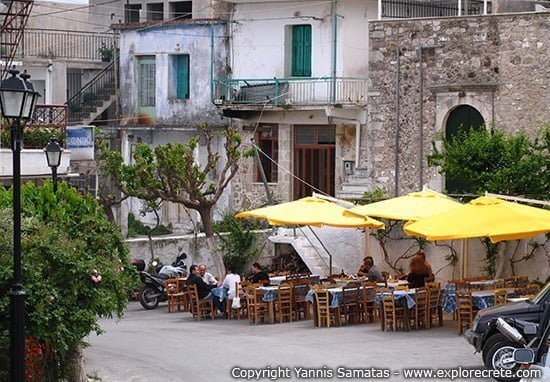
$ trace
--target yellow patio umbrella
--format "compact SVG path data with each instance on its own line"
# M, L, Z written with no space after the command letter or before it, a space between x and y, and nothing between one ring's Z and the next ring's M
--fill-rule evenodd
M398 220L416 220L435 215L452 209L461 206L462 204L444 195L426 188L419 192L415 192L402 196L352 208L345 212L348 214L352 214L360 216L370 216Z
M307 197L294 201L243 212L234 215L239 218L251 217L267 219L271 225L305 225L322 226L324 225L344 228L365 227L380 229L384 229L384 223L365 216L345 215L345 208L326 200L314 197Z
M489 237L493 243L505 240L512 240L532 237L538 234L550 232L550 211L507 201L494 197L484 196L471 201L469 203L442 213L413 222L406 223L404 231L411 236L420 236L430 240L445 240L484 237Z

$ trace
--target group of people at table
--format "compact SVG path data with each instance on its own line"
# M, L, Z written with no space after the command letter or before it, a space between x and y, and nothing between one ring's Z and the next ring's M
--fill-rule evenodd
M333 296L333 301L337 305L338 299L342 300L343 285L349 287L348 282L353 283L362 295L367 286L376 289L376 302L380 308L382 296L390 292L396 301L404 297L405 304L410 310L415 304L416 291L426 292L426 288L432 293L433 284L437 284L437 297L441 296L439 307L440 323L442 310L448 313L454 312L456 305L455 286L458 292L459 287L451 282L442 290L439 283L433 283L434 277L431 266L427 261L423 252L419 252L409 261L409 272L403 275L393 276L396 280L392 282L388 279L388 275L377 268L372 257L365 257L356 274L348 278L330 278L322 279L324 285L308 287L309 292L305 300L314 303L314 289L323 288L330 291ZM222 282L206 271L206 265L191 265L189 275L186 281L187 285L195 284L199 300L212 300L214 308L227 317L230 310L226 305L227 301L240 300L239 286L241 285L241 276L235 273L230 267L225 268L227 272ZM253 284L260 289L269 290L276 293L277 286L268 286L280 282L281 277L271 277L258 263L254 263L246 279L248 283ZM491 305L487 299L492 296L482 294L476 298L483 300L480 309ZM310 277L311 285L319 282L319 276ZM379 311L381 319L384 312ZM338 287L337 282L343 282ZM404 302L398 302L403 306Z
M221 314L226 314L226 298L232 300L238 296L237 286L241 283L241 277L233 271L230 267L226 267L226 275L222 282L217 280L211 273L207 272L205 264L197 265L193 264L189 270L189 275L186 281L187 285L192 284L196 286L198 296L200 300L212 300L215 307ZM433 279L433 274L431 270L431 266L426 262L424 253L420 252L410 261L410 272L403 276L408 279L406 280L411 288L423 287L426 280ZM369 256L364 258L362 263L357 273L357 278L365 281L378 282L384 282L387 280L374 264L373 258ZM259 263L254 263L251 268L250 272L246 279L253 284L262 284L267 287L271 281L268 274Z

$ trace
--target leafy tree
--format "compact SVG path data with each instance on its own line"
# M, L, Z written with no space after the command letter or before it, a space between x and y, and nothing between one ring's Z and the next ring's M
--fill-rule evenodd
M50 181L43 186L39 188L30 182L22 187L23 231L22 243L23 249L22 264L24 288L27 293L26 306L27 319L26 335L41 346L47 356L43 381L74 380L79 373L77 359L82 341L91 331L102 332L98 322L100 317L122 316L132 284L136 282L136 273L129 264L129 252L117 226L106 220L101 207L92 197L84 197L62 182L55 195ZM12 191L0 188L0 380L8 380L5 374L9 369L9 292L11 288L13 267L12 244Z
M248 219L241 219L235 218L233 213L228 213L224 215L223 220L214 224L214 230L219 238L220 249L223 254L223 259L224 265L229 267L236 273L241 274L247 262L256 257L259 253L259 249L256 245L256 236L252 230L261 228L261 224L254 220Z
M469 192L481 194L485 191L511 195L522 195L533 198L544 199L550 194L550 172L548 168L550 160L550 125L548 124L541 128L536 139L530 140L525 134L507 135L500 130L474 129L459 132L452 140L443 139L443 150L439 151L434 147L434 153L428 157L429 164L433 166L440 166L440 172L453 179L459 179ZM451 193L464 190L446 190Z
M550 193L550 124L546 123L539 131L536 138L532 140L523 133L516 135L506 135L502 131L494 129L472 129L460 132L451 140L443 139L443 150L439 151L434 144L434 153L428 157L428 163L433 166L440 166L440 172L444 173L446 177L459 180L464 186L465 190L446 190L450 192L461 192L466 190L473 193L480 194L486 191L499 194L522 196L537 199L546 199ZM503 268L496 268L496 262L499 252L504 253L504 247L493 244L487 239L481 239L486 249L486 263L484 270L490 276L502 277ZM528 260L534 256L535 246L533 251L517 259L514 254L511 259L507 259L514 273L515 263Z
M195 151L198 147L200 135L193 137L185 144L177 143L158 146L153 148L143 144L137 145L134 155L135 164L131 165L124 164L121 153L113 151L104 151L102 164L103 168L123 194L149 201L160 200L180 204L199 213L206 236L211 238L214 234L212 222L212 210L231 180L235 175L239 167L239 159L245 154L240 150L241 138L234 129L229 128L221 132L214 132L204 124L200 124L199 129L204 138L207 152L207 161L203 166L195 161ZM221 157L220 153L214 151L212 145L213 138L221 134L225 137L225 153L226 161L221 171L217 171L217 166Z

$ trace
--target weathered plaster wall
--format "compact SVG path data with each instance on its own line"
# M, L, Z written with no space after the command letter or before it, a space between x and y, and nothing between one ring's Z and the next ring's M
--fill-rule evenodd
M175 259L178 254L184 252L189 256L185 261L188 267L193 264L205 264L212 273L220 276L225 274L225 270L218 269L212 255L217 252L217 241L214 237L210 243L206 239L203 233L196 236L190 235L163 237L157 237L153 238L153 246L154 256L159 258L163 264L171 264ZM151 259L151 255L148 238L135 238L126 240L126 243L129 247L132 258L143 259L147 262ZM273 249L272 245L265 245L266 238L270 234L270 230L257 232L257 244L261 250L259 257L270 257Z
M420 87L419 72L420 46L437 45L442 47L423 49L424 88L423 111L424 184L441 187L442 181L434 169L428 169L425 157L430 153L432 140L439 140L450 111L458 105L468 104L478 109L488 125L493 121L510 133L524 131L533 136L542 123L550 120L550 92L548 85L550 77L548 32L550 23L550 13L528 13L499 15L369 22L369 76L372 84L369 94L368 128L365 140L367 155L364 159L369 170L373 185L394 189L394 159L396 124L397 47L400 49L400 135L399 158L400 193L417 190L420 184L419 144L420 112L419 91Z
M210 28L214 29L214 78L226 78L226 66L227 48L225 36L225 25L185 24L157 27L139 31L135 30L122 30L120 39L121 51L120 71L121 101L123 115L132 123L132 118L138 116L137 95L137 64L139 56L150 55L156 57L156 92L155 125L177 125L181 127L194 127L200 122L205 122L210 125L217 126L226 125L227 121L220 116L216 107L212 104L210 90L211 85L210 78L211 50ZM173 82L170 78L170 55L189 54L190 58L190 99L176 99L169 96Z

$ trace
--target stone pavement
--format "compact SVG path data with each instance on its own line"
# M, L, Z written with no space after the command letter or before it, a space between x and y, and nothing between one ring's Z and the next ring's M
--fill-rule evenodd
M167 313L166 305L161 305L156 310L146 311L136 301L129 304L124 320L118 321L105 319L100 322L105 333L99 336L94 334L89 337L90 348L85 349L86 369L91 381L100 380L105 382L242 381L247 380L233 378L231 374L244 375L254 368L259 369L272 368L271 374L263 374L267 378L250 380L268 381L270 376L279 377L278 381L347 381L388 380L346 377L352 368L361 368L362 377L388 368L392 381L405 381L403 375L394 375L403 368L422 367L438 368L455 367L482 367L480 354L473 354L473 349L463 338L458 336L454 321L446 321L444 327L408 332L381 332L379 324L364 324L335 328L314 328L312 321L302 321L293 323L249 325L247 320L225 320L220 318L198 322L193 321L189 313ZM316 378L298 378L299 371L293 368L315 368Z

